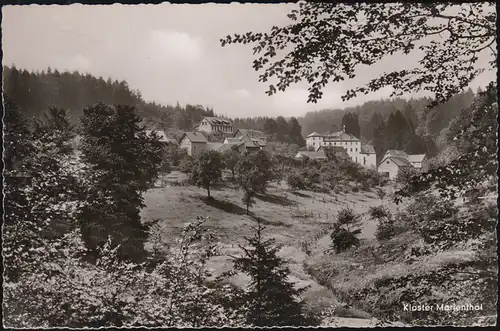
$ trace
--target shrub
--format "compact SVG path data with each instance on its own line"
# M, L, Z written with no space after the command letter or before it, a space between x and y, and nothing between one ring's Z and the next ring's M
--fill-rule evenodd
M354 246L359 246L360 242L359 238L356 236L362 232L358 227L360 222L360 218L359 215L355 214L351 208L347 207L340 210L337 215L337 221L335 224L334 230L330 236L332 240L332 247L336 253L342 252Z
M370 207L369 214L371 218L378 221L377 229L375 235L377 240L381 241L390 239L394 237L396 232L394 220L389 210L383 206L379 206L377 207Z
M362 232L358 229L353 231L349 231L339 226L335 228L331 235L332 243L332 247L336 253L340 253L349 249L354 246L357 247L360 245L360 241L356 235Z
M305 181L301 173L297 171L293 171L288 174L287 179L287 183L291 191L294 192L298 190L305 189L306 187L305 183L303 182Z

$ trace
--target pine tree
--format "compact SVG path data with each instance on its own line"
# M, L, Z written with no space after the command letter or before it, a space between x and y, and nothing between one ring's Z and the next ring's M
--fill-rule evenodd
M276 256L282 246L276 244L274 239L264 240L263 235L264 228L259 221L257 227L253 227L255 234L252 238L244 237L249 247L240 246L244 253L241 257L234 258L235 269L250 276L251 280L246 292L245 299L247 307L246 324L253 326L308 326L317 324L317 320L313 316L308 316L304 310L304 303L298 299L307 288L296 289L287 279L291 273L286 260Z

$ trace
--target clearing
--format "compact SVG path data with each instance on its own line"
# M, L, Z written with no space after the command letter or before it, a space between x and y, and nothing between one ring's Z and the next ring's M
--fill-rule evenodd
M206 190L194 186L182 185L187 176L180 172L174 171L166 177L166 186L152 189L145 193L145 208L140 212L144 221L160 219L162 227L162 241L169 243L180 234L185 223L194 220L197 216L210 217L206 224L219 239L223 246L223 253L234 255L240 251L237 245L244 243L244 237L253 235L251 226L255 226L258 218L266 228L264 232L267 238L274 238L276 242L284 245L280 252L281 256L290 259L291 279L299 287L310 286L304 297L310 305L320 310L338 303L331 290L317 283L304 269L304 263L314 255L323 253L329 241L330 227L334 221L338 210L345 206L350 206L357 214L362 214L362 238L373 240L376 224L365 215L370 206L384 205L393 211L397 208L387 198L383 202L374 192L366 192L330 194L301 191L294 194L286 191L286 185L271 184L268 188L267 194L257 198L254 206L250 208L251 215L246 215L241 192L225 185L211 189L212 201L206 198ZM218 273L228 270L231 266L231 260L223 255L212 259L210 267ZM368 314L358 311L345 311L341 314L339 308L336 313L348 317L368 318ZM249 280L243 275L236 275L230 280L235 284L242 286ZM367 325L368 320L362 323L358 326ZM349 321L345 319L341 324L345 325ZM386 187L390 194L392 187ZM303 243L308 243L307 249Z

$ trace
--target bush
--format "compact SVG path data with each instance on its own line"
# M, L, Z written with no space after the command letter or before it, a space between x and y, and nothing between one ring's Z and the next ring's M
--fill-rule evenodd
M400 168L397 174L396 179L396 183L402 184L405 185L410 183L412 178L415 176L419 175L419 171L415 168L411 166L406 166L408 167L404 167Z
M396 233L395 227L395 223L389 210L383 206L376 207L370 207L369 214L371 218L378 221L377 229L375 235L377 240L381 241L390 239L394 237Z
M304 183L305 180L302 175L302 174L297 171L293 171L287 176L286 180L289 187L292 192L306 188L305 181Z
M332 243L332 247L337 254L347 250L354 246L357 247L360 245L360 240L355 236L362 231L358 229L351 232L344 228L339 226L334 229L331 235Z
M334 228L333 232L330 236L332 240L332 247L336 253L342 252L354 246L359 246L360 240L356 236L362 232L358 227L360 222L360 218L359 215L355 214L351 208L347 207L340 210L337 215L337 221Z

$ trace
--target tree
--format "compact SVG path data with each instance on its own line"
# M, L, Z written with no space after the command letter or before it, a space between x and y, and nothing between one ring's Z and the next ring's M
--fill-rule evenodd
M347 112L343 117L342 120L342 126L345 127L346 131L351 134L358 138L360 138L360 127L358 117L356 113Z
M133 107L123 105L111 106L99 103L84 110L84 115L81 119L82 135L82 159L91 166L94 172L92 180L94 185L87 193L87 200L94 202L83 209L80 219L82 233L86 244L95 257L98 248L103 245L110 235L113 240L113 245L121 244L120 255L123 259L136 261L145 258L144 243L147 238L147 227L141 223L139 212L144 205L142 195L154 182L158 176L162 160L163 147L154 131L149 137L144 127L140 126L141 120L135 112Z
M235 179L235 168L237 164L241 157L241 153L238 151L236 147L232 147L232 148L223 152L223 158L225 167L231 171L233 182Z
M355 214L353 210L349 207L345 207L340 210L337 214L337 220L334 225L334 229L330 236L332 240L332 245L336 252L339 253L344 251L354 246L359 246L360 242L359 238L356 236L361 233L359 226L361 220L359 215Z
M272 137L272 136L277 134L279 130L278 127L278 125L275 119L271 118L267 118L264 123L263 131L267 136Z
M491 84L483 95L477 97L472 106L461 114L466 118L461 122L466 123L455 137L455 143L459 154L444 165L436 167L416 176L397 192L395 199L399 202L402 198L411 196L434 185L439 191L442 196L449 198L455 198L460 195L465 195L478 187L483 186L485 182L496 176L497 163L496 128L492 123L496 123L496 118L498 114L498 106L496 96L496 84Z
M383 206L378 206L376 207L370 207L369 212L370 217L374 220L378 222L376 231L375 236L377 240L381 241L385 240L390 239L395 236L395 227L394 220L389 210Z
M289 125L286 120L282 116L278 116L276 119L277 127L277 135L276 137L277 141L291 143L289 135L290 133L290 129Z
M210 193L210 187L218 182L222 177L222 171L224 164L221 154L216 151L203 151L195 160L191 174L191 179L195 185L204 187L207 191L208 198L211 198Z
M75 126L71 124L66 110L61 108L51 107L48 112L44 113L43 118L34 120L34 127L33 131L34 139L39 139L44 143L48 144L50 142L55 145L54 148L55 149L54 153L59 154L68 154L73 152L73 149L70 143L72 139L76 136L75 131Z
M309 326L319 323L313 316L308 316L305 312L305 303L297 299L307 288L296 289L287 279L291 273L290 269L286 265L287 261L276 255L283 246L275 244L275 239L264 240L263 235L264 228L259 221L257 227L253 227L255 234L250 238L245 237L248 247L238 246L244 251L242 256L233 258L235 269L247 274L251 279L246 292L245 299L247 307L246 324L259 327L268 326Z
M378 127L374 130L373 135L373 145L376 152L377 165L380 161L381 161L381 159L387 150L387 145L388 145L386 137L386 126L384 121L382 121Z
M245 202L247 215L249 212L249 207L255 202L254 197L257 193L264 193L266 189L267 183L272 177L270 160L264 151L261 150L255 153L248 153L243 156L236 166L235 173L236 171L238 186L243 190L244 194L242 201Z
M435 99L431 106L446 101L466 87L479 74L486 70L496 70L496 51L494 46L496 39L496 12L491 4L473 3L458 6L452 3L347 3L303 2L287 16L292 22L281 27L274 26L270 32L229 35L221 40L221 46L235 43L254 44L253 51L256 56L252 67L261 73L258 80L264 83L275 77L278 83L269 85L268 95L285 90L295 83L305 80L309 83L309 102L315 102L322 97L322 89L330 82L335 82L356 78L356 69L366 65L372 65L393 54L400 53L409 56L417 53L418 65L385 73L364 85L347 91L342 97L343 101L389 86L393 89L391 96L423 90L433 92ZM476 65L477 60L484 55L489 56L490 62L482 67Z
M302 135L302 129L299 123L295 117L291 117L289 121L288 120L289 132L289 136L293 143L298 145L300 147L305 146L305 140Z
M374 133L375 131L384 120L380 113L378 111L373 113L369 121L365 127L363 129L363 136L369 141L371 141L374 137Z

